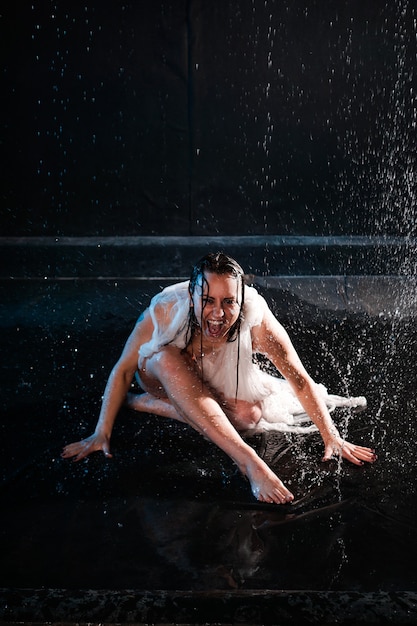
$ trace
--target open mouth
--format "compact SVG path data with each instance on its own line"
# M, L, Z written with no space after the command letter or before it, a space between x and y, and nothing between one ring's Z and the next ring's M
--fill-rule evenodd
M214 337L218 337L221 336L223 327L224 327L224 322L220 321L217 321L207 320L207 326L210 336Z

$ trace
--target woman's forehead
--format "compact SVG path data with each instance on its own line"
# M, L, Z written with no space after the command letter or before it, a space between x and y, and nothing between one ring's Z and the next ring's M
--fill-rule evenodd
M204 272L204 277L202 274L198 277L196 285L199 289L200 293L203 286L203 293L224 292L223 294L235 296L237 290L240 286L240 277L229 274L219 274L208 272Z

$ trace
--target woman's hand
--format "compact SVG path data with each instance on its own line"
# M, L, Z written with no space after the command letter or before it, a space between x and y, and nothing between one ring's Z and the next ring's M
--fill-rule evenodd
M327 461L335 457L341 456L356 465L362 465L366 462L374 462L377 458L375 451L369 448L355 445L344 440L339 436L335 436L324 442L325 448L324 454L322 461Z
M79 461L85 458L93 452L101 450L107 458L112 458L112 454L110 452L109 444L110 442L108 437L99 433L94 433L94 434L80 441L65 446L61 455L62 458L70 458L74 457L73 461Z

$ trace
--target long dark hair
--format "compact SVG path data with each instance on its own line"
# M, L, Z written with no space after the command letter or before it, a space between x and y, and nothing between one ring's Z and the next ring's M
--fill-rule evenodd
M201 285L202 289L201 296L202 301L201 312L201 316L204 308L203 299L204 286L206 286L208 291L209 286L205 276L205 272L221 275L229 275L235 278L240 284L240 308L238 317L236 321L228 331L227 342L238 341L236 380L236 394L235 398L237 398L239 375L240 339L240 330L243 317L243 311L245 291L244 278L244 272L242 268L236 260L222 252L215 252L203 256L194 266L191 273L189 284L190 306L188 317L188 326L186 336L186 347L190 344L192 340L197 328L202 326L202 319L198 321L195 316L194 308L192 305L192 300L197 284L201 277ZM202 351L202 333L201 336L201 353Z

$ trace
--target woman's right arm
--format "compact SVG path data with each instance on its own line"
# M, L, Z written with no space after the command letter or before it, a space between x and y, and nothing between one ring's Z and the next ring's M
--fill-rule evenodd
M153 330L153 325L148 309L140 318L128 339L121 355L111 372L104 392L100 414L94 433L90 436L80 441L65 446L61 456L65 458L74 458L74 461L79 461L95 451L102 450L105 455L110 458L110 439L115 420L128 392L138 364L138 353L140 346L151 338Z

